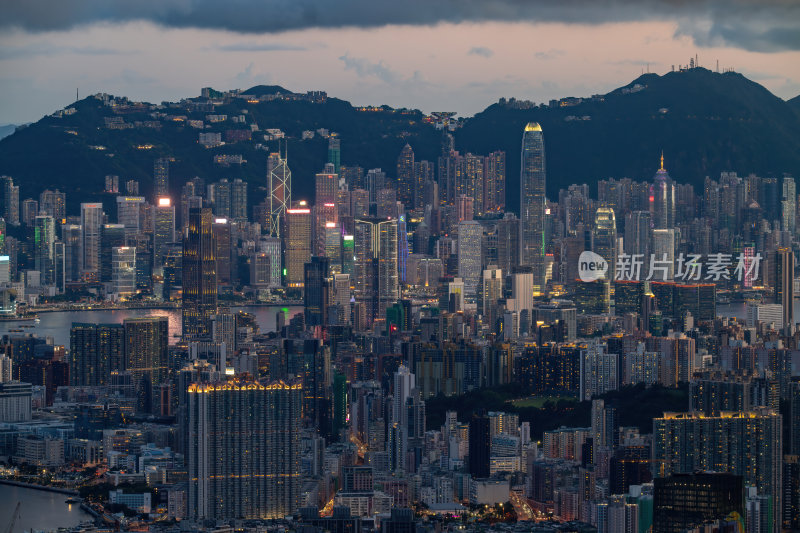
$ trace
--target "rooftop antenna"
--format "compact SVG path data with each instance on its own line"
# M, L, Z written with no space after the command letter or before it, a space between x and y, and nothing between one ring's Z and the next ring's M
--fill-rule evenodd
M79 90L80 89L76 88L76 102L79 101Z

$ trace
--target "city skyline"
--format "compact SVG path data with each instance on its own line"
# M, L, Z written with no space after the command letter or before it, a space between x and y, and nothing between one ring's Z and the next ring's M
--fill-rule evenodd
M6 532L89 533L104 531L282 533L671 532L779 533L800 530L800 199L795 178L800 170L800 95L800 76L800 5L791 0L609 0L368 3L364 0L266 0L137 2L17 0L0 6L0 114L49 113L0 140L0 528ZM85 99L42 111L76 88Z

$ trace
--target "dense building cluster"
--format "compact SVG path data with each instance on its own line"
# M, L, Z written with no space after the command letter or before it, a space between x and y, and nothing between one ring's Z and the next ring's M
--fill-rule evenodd
M286 149L269 152L261 184L225 179L209 184L198 176L178 184L167 157L154 160L152 183L126 182L121 195L118 176L105 177L105 202L81 202L79 213L67 212L65 195L57 190L21 202L13 177L0 177L0 306L7 319L49 310L96 306L176 308L180 328L165 316L127 317L120 323L72 322L68 347L23 331L3 335L0 354L0 455L15 463L72 472L90 468L121 488L88 500L101 518L111 516L110 505L132 511L122 525L158 528L227 526L315 531L402 531L489 527L505 531L776 531L800 527L800 337L794 313L798 201L794 178L722 175L699 191L673 181L662 158L651 181L610 178L599 182L596 196L584 185L572 185L547 198L545 131L531 122L521 132L519 191L507 188L506 153L460 153L446 129L437 161L418 160L411 145L402 146L395 169L364 169L348 159L346 139L328 131L328 163L314 176L293 176ZM629 420L638 407L625 402L645 389L688 398L678 411L665 409L641 423ZM501 409L465 410L453 403L486 391L515 393ZM274 329L237 306L273 305ZM292 179L314 179L314 199L293 198ZM506 197L519 193L519 215L506 210ZM551 415L533 422L526 401ZM61 485L87 486L75 476ZM281 309L303 305L293 316Z

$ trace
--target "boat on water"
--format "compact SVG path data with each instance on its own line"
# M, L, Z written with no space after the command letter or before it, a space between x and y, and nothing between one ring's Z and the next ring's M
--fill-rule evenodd
M76 497L70 497L65 500L65 503L72 504L77 504L82 502L82 500L80 498Z

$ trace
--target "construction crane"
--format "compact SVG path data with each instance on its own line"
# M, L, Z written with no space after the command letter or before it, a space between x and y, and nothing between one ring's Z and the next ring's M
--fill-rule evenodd
M21 501L18 501L14 511L11 515L11 519L9 524L4 533L13 533L14 528L16 521L20 516L20 512Z

